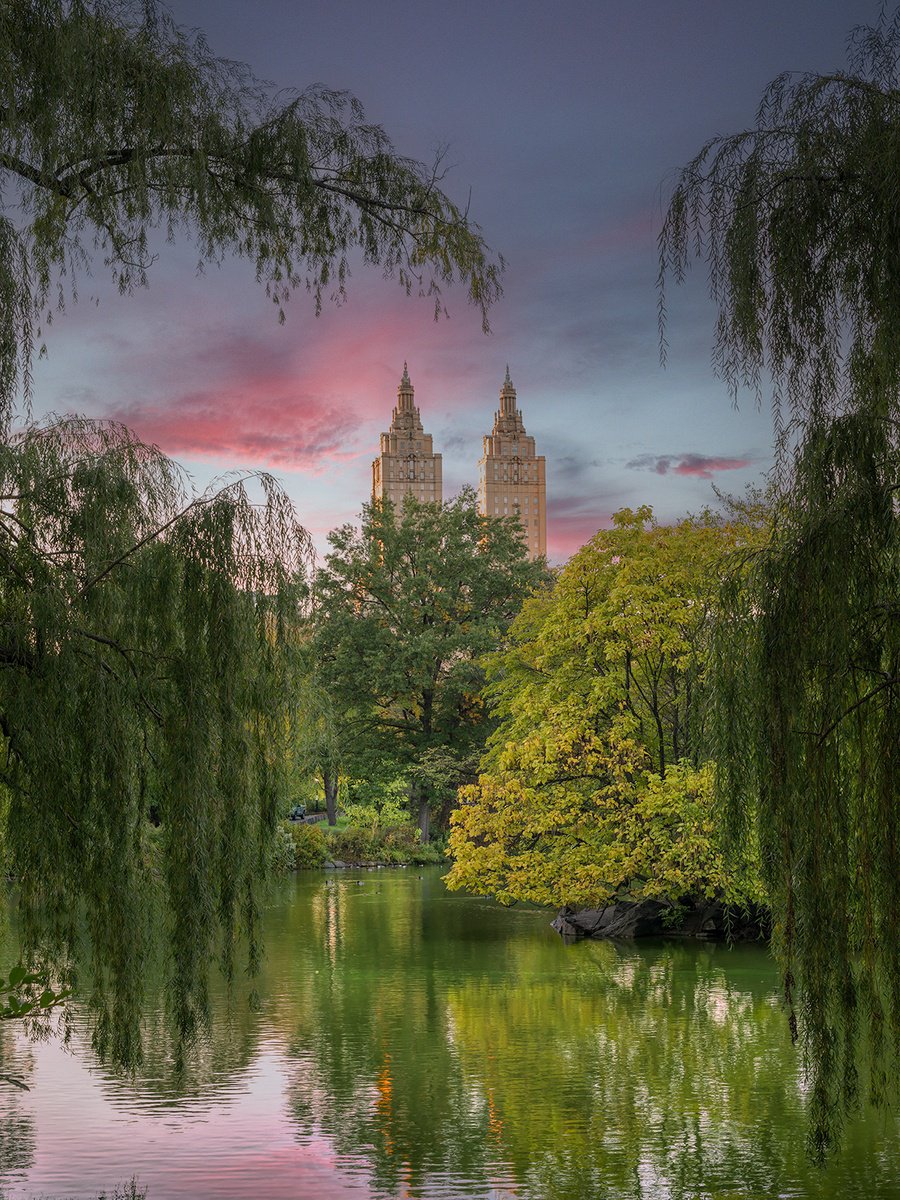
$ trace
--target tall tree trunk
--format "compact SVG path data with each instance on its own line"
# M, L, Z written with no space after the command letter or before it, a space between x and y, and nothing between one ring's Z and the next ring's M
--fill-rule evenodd
M338 797L338 779L337 775L333 775L330 770L324 769L322 773L328 826L336 826L337 795Z
M659 764L659 773L661 778L665 778L666 764L666 757L665 738L660 709L658 689L658 680L654 678L652 687L651 700L651 710L656 726L658 738Z
M422 703L421 726L426 746L431 737L434 694L429 688L422 691ZM429 807L428 800L421 792L418 797L418 822L420 833L420 840L423 845L428 843L429 837Z
M681 757L680 748L680 717L679 706L681 698L678 687L678 673L673 667L670 674L673 699L672 738L672 762L678 762Z

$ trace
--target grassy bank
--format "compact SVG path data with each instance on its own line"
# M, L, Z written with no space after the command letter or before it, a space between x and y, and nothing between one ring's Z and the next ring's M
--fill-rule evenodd
M318 824L285 821L278 828L274 849L274 868L281 873L299 869L320 869L331 863L366 866L373 865L431 865L443 863L445 859L442 846L434 844L421 845L417 828L411 824L395 825L387 827L369 827L346 825L331 828Z

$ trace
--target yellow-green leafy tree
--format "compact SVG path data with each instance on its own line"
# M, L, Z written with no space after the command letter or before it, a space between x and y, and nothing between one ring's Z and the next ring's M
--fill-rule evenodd
M490 745L478 783L463 789L451 836L450 885L495 895L504 902L524 900L553 905L598 906L619 898L652 898L676 904L686 899L718 898L737 905L763 899L750 849L744 862L725 861L713 795L714 768L702 753L707 712L706 664L720 578L766 537L766 506L757 497L723 517L709 511L671 526L656 524L648 507L616 513L612 530L601 530L565 567L551 592L528 601L512 627L507 647L490 660L491 695L501 724Z

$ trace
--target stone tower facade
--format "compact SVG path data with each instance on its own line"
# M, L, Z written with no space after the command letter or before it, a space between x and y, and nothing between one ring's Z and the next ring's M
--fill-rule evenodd
M517 409L517 395L507 367L505 379L500 394L500 408L495 414L493 431L483 439L483 455L480 461L479 506L481 513L488 516L510 516L518 512L530 556L533 560L546 555L546 480L545 457L536 455L534 438L526 434L521 412Z
M380 456L373 461L373 477L372 490L373 500L391 500L399 509L406 494L410 493L422 502L442 503L442 456L433 452L432 436L424 432L418 408L414 404L414 389L410 381L406 362L398 391L398 401L393 413L389 431L380 435Z

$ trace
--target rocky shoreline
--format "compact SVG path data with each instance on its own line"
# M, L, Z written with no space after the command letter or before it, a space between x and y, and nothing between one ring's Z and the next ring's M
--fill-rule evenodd
M708 901L678 906L654 900L645 900L637 902L620 901L600 909L562 909L551 925L564 938L634 939L648 937L685 937L717 941L767 940L769 935L768 913L755 906L748 910L731 907L719 901Z

